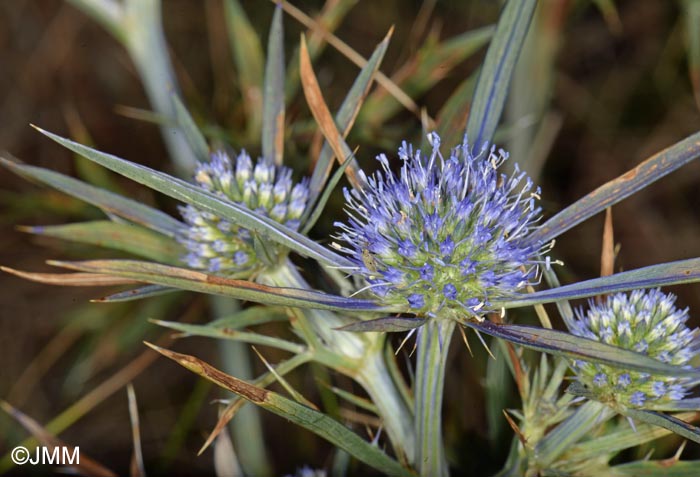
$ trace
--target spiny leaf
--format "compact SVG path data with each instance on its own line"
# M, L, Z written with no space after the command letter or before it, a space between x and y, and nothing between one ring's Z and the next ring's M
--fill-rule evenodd
M560 355L572 359L601 363L620 368L658 375L700 377L700 369L688 369L678 366L674 366L633 351L623 349L597 341L584 338L560 331L529 326L509 324L497 324L487 321L480 322L474 321L464 321L463 324L480 332L503 339L522 346L555 355Z
M285 118L284 89L285 74L284 55L284 39L282 21L282 8L278 5L275 9L268 41L267 57L264 80L262 139L262 148L263 156L279 165L282 164L284 144L284 122Z
M630 290L656 287L676 284L696 282L700 280L700 258L695 258L645 267L604 277L583 281L555 288L522 295L514 299L492 300L495 307L513 308L527 306L540 303L548 303L570 299L582 298Z
M669 430L678 435L700 444L700 428L694 426L674 416L665 414L659 412L627 408L622 413L627 416L646 423L662 427Z
M629 426L615 432L596 437L595 439L589 440L579 443L572 447L563 455L561 460L580 461L597 458L601 455L612 455L623 450L637 446L652 441L669 434L669 430L644 423L639 423L633 428ZM691 419L695 413L686 413L677 417L685 419Z
M302 235L266 217L251 211L247 208L223 199L192 184L160 172L90 148L38 128L37 129L43 134L73 151L137 182L141 183L169 196L213 213L222 218L233 222L287 247L303 255L311 257L324 263L336 266L351 266L351 262Z
M157 285L146 285L133 289L113 294L100 298L92 300L93 302L108 303L130 301L159 296L169 293L180 291L179 289Z
M0 157L0 163L17 174L38 181L109 212L162 233L173 238L184 226L181 222L162 212L138 202L90 185L62 174L38 167L16 163Z
M73 262L51 261L50 264L73 270L103 274L171 287L211 294L229 296L239 299L274 305L308 308L350 311L383 311L382 307L372 301L342 297L305 289L271 287L248 281L225 278L187 269L146 262L130 260L95 260L91 261Z
M257 405L313 432L338 447L345 450L359 460L386 474L411 477L413 474L376 447L367 442L338 422L324 414L304 406L273 392L253 385L224 373L195 357L171 351L146 343L151 348L191 371L203 377L224 389L228 390Z
M623 175L606 183L577 201L548 220L540 227L531 234L528 240L532 242L547 242L585 220L613 205L700 156L700 133L696 133L651 157Z
M502 113L511 78L537 2L536 0L510 0L504 7L499 19L494 36L489 46L478 80L467 125L466 131L472 150L477 154L485 144L491 141Z

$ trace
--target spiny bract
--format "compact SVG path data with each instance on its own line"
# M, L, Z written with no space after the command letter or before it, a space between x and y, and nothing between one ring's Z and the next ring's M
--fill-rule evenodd
M587 313L580 309L576 311L577 318L571 331L576 335L641 353L668 364L684 366L700 351L699 329L690 330L685 324L688 318L688 309L680 310L674 306L676 296L655 290L635 290L628 295L621 293L609 296L600 305L591 300ZM599 401L614 402L626 406L638 408L650 404L658 404L681 399L686 395L688 382L685 378L653 375L577 360L571 364L580 381L585 384Z
M254 167L249 155L243 150L237 157L234 165L227 153L219 151L212 154L210 162L199 165L194 174L195 182L206 190L276 221L295 231L300 227L300 219L308 202L308 188L306 180L293 186L291 177L292 171L288 168L275 165L270 161L260 157ZM187 248L188 253L183 259L190 267L233 277L248 277L265 266L265 262L256 252L255 236L249 230L236 224L222 219L211 213L189 205L179 208L188 227L184 229L178 239ZM279 246L265 243L266 260L276 260L282 251Z
M511 177L496 171L508 157L504 151L485 147L473 156L466 142L452 150L447 158L440 153L440 137L433 132L427 136L433 151L428 156L404 142L397 153L403 162L398 177L391 172L388 158L383 154L377 157L383 170L364 180L367 185L360 189L344 190L349 218L347 223L336 223L342 230L338 237L348 246L334 245L350 256L356 267L352 272L365 278L369 290L384 303L408 307L407 311L426 316L470 315L478 315L490 309L490 299L510 296L537 280L539 255L544 250L542 244L528 241L528 236L540 217L540 209L535 203L540 189L533 190L532 181L516 167Z

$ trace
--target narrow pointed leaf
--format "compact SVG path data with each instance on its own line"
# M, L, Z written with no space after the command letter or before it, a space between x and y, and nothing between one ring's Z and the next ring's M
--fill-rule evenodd
M378 410L376 406L371 401L366 398L358 396L352 393L339 388L334 386L329 386L329 389L335 394L344 400L360 408L376 414L378 414Z
M222 317L210 322L207 326L220 329L241 329L246 327L279 321L286 321L288 318L287 313L281 308L266 306L252 306L228 316Z
M253 332L240 331L235 329L214 327L207 325L199 325L158 320L151 320L155 324L181 332L188 336L198 336L236 341L255 345L268 346L287 351L293 354L299 354L305 352L306 346L296 343L290 342L286 340Z
M362 69L345 98L335 117L336 126L342 131L343 137L347 136L368 93L386 51L393 32L392 28L376 48L367 63ZM332 167L333 149L325 142L314 169L310 183L310 195L312 203L324 188L325 183Z
M24 279L50 285L71 286L78 286L82 287L89 286L110 286L139 283L137 280L94 273L43 273L29 272L18 270L3 266L0 266L0 270Z
M183 133L187 142L192 150L197 160L201 162L207 162L209 159L209 148L205 138L179 96L175 93L171 93L171 97L174 104L174 108L175 120L178 126Z
M40 182L118 216L129 220L172 237L184 226L181 222L158 210L119 195L90 185L59 173L38 167L20 164L1 158L0 163L17 174Z
M639 410L627 408L623 412L623 414L634 419L650 424L662 427L669 430L678 435L697 443L700 443L700 428L694 426L673 416L654 411Z
M547 242L587 219L624 199L700 156L700 133L696 133L651 157L623 175L606 183L549 219L540 227L531 234L529 240L533 242Z
M351 150L344 140L339 131L324 99L319 85L312 67L311 62L307 48L305 39L302 35L300 54L300 72L303 89L308 105L324 137L330 146L337 159L341 163L354 156ZM348 179L353 186L358 187L361 185L361 177L357 165L353 163L349 165L346 171Z
M622 430L596 437L596 438L579 443L568 449L562 457L562 460L583 461L590 459L594 459L605 454L610 454L634 447L660 438L669 434L669 430L644 423L638 423L633 429L630 425ZM694 413L685 413L682 417L688 419L693 417Z
M676 401L672 401L664 404L656 404L652 402L647 406L650 410L674 412L679 411L695 411L700 412L700 398L689 398Z
M604 277L579 282L572 284L528 294L524 294L517 298L506 300L493 300L494 306L508 308L522 307L540 303L549 303L569 299L582 298L630 290L657 287L676 284L689 283L700 281L700 258L695 258L645 267Z
M479 322L466 320L463 324L480 332L506 340L524 347L551 354L564 356L568 358L606 364L611 366L653 374L660 375L700 377L700 369L689 369L664 363L642 354L560 331L529 326L509 324L498 324L487 321Z
M217 295L230 296L238 299L273 305L348 311L383 311L382 307L371 301L337 296L305 289L271 287L244 280L229 279L196 271L153 263L129 260L92 260L94 261L71 262L51 261L50 264L73 270L102 274L170 287Z
M490 44L478 79L466 130L473 151L479 152L484 144L491 141L501 116L513 71L526 36L537 1L533 0L509 0L502 11L492 40Z
M385 317L371 320L359 321L336 329L341 331L352 332L400 332L409 331L425 324L427 321L421 318L399 317Z
M332 176L319 199L314 206L313 211L308 217L308 219L302 217L302 223L304 224L300 232L305 235L310 231L322 214L329 199L333 191L345 172L346 168L353 162L356 160L352 157L345 160ZM310 207L306 209L310 211Z
M283 160L285 107L284 100L285 78L284 49L282 18L282 8L278 5L275 10L269 35L264 80L263 111L262 140L262 148L263 156L279 165Z
M351 262L304 236L268 218L251 211L245 207L223 199L192 184L160 172L93 149L37 128L39 131L65 147L118 173L176 199L213 213L285 246L298 253L315 259L326 264L337 266L352 266Z
M120 302L138 300L163 295L169 293L180 291L179 289L157 285L148 285L125 291L113 294L100 298L92 300L93 302L106 303Z
M547 468L560 459L561 455L569 448L596 427L600 426L615 415L614 411L606 405L596 401L587 401L579 407L567 418L551 430L536 444L535 451L538 465Z
M411 477L413 474L376 447L367 442L338 422L324 414L304 406L273 392L253 385L226 374L206 363L192 356L173 352L147 343L150 347L196 374L233 393L310 431L349 453L359 460L385 474Z
M214 428L200 449L198 454L201 455L211 444L233 418L243 405L247 403L243 398L232 399L226 407L221 413L217 422ZM277 364L275 368L276 375L285 375L292 371L309 362L312 358L310 353L295 355L288 359ZM265 387L275 382L276 376L268 371L255 379L252 383L259 387Z
M137 225L107 221L86 222L54 226L43 226L23 227L21 230L35 234L53 237L124 251L151 260L165 263L176 264L180 262L180 257L184 255L184 250L175 240Z

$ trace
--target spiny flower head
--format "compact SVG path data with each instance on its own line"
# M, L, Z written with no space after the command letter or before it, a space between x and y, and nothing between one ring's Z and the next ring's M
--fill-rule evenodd
M291 177L292 171L288 168L275 165L270 161L260 157L254 167L250 157L244 150L237 156L233 164L227 153L219 151L212 154L210 162L200 164L195 172L194 179L197 184L206 190L276 221L295 231L300 227L300 219L308 202L308 188L306 180L293 186ZM213 214L188 205L180 208L187 226L178 239L189 250L184 260L190 267L228 276L242 277L251 275L265 265L257 256L253 234L248 229L222 219ZM265 250L275 258L283 252L278 245L266 244Z
M529 242L527 238L540 216L540 208L534 204L540 189L533 190L532 181L516 167L511 177L496 171L508 156L504 151L484 147L479 154L473 156L466 142L452 150L448 158L440 153L440 139L436 133L427 135L433 151L426 155L404 142L397 153L403 162L398 177L391 172L388 158L383 154L377 157L383 170L365 179L366 186L361 189L344 190L349 218L347 222L335 224L343 230L338 237L348 246L335 245L338 249L345 251L356 266L354 273L364 277L371 292L386 304L406 306L409 312L427 316L458 314L480 314L489 309L491 299L510 296L537 280L537 257L543 250L542 244Z
M608 296L601 305L591 301L587 312L576 310L577 319L572 330L573 334L644 354L665 363L684 367L700 350L700 331L696 329L691 330L685 324L688 318L688 309L680 310L674 306L676 296L655 290L635 290L628 295L621 293ZM682 399L687 392L688 382L686 378L658 376L577 360L572 366L580 381L602 402L615 402L624 406L637 408L652 404L660 404Z

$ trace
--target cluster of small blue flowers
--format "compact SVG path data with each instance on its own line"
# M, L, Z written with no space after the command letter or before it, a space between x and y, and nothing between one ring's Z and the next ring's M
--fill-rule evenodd
M282 166L277 166L261 157L254 166L249 155L244 151L238 155L234 165L226 152L214 152L209 163L199 164L194 176L195 182L204 189L237 204L245 206L294 230L298 229L308 200L308 188L306 180L293 186L290 169ZM183 259L190 267L232 277L242 278L250 276L263 266L263 262L256 257L254 238L249 230L210 213L188 205L180 208L183 217L187 225L178 239L187 248L188 253ZM266 250L276 256L282 252L278 246L269 245Z
M654 290L636 290L628 294L609 295L601 305L591 301L587 313L577 309L577 318L572 330L573 334L626 349L633 350L672 365L685 366L700 350L700 330L688 328L685 324L688 318L688 309L680 310L674 306L675 296ZM600 401L618 403L625 406L640 407L650 403L662 403L682 399L687 393L688 381L678 377L656 376L578 360L573 362L572 367L578 378Z
M409 307L408 311L425 316L457 314L479 315L490 309L490 300L512 295L538 279L538 255L546 252L542 244L528 242L527 237L540 218L540 208L535 205L540 189L533 190L532 181L516 167L513 175L498 174L497 169L507 158L505 151L485 148L477 155L472 155L466 142L453 149L449 158L441 156L439 135L432 133L427 135L433 151L427 156L404 142L398 152L403 164L398 177L391 172L387 156L381 155L377 158L383 169L365 180L366 186L361 189L344 190L349 218L347 223L336 223L342 231L337 238L348 245L333 245L347 254L356 265L352 273L364 277L370 290L385 303Z

